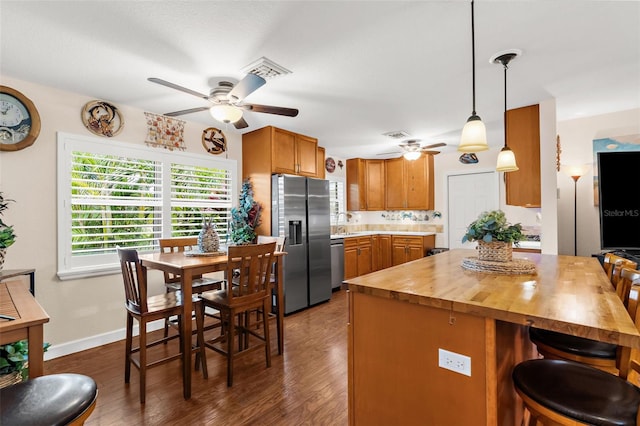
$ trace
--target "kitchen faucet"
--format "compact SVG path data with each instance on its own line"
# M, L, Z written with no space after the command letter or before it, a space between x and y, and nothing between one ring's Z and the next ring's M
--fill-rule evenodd
M346 234L346 224L351 216L351 214L346 212L339 212L337 213L336 214L336 233L339 234ZM344 215L344 223L340 224L340 217Z

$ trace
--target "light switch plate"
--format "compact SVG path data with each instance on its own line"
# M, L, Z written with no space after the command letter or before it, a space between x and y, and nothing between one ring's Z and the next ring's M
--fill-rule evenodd
M439 349L439 367L461 374L468 376L471 376L471 358L467 356L453 352L448 351L443 349Z

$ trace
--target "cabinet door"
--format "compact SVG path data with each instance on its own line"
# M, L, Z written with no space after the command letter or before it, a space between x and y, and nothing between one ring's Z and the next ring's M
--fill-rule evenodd
M371 265L372 271L377 271L381 269L380 264L380 256L379 235L372 235L371 238L372 248Z
M392 190L385 191L385 205L387 210L401 210L405 208L406 197L405 196L405 184L404 167L403 163L404 159L401 157L397 159L386 160L385 165L385 187L394 189Z
M421 245L423 244L417 245L411 244L413 245L407 245L406 248L406 262L414 260L419 259L425 256L425 252L424 247Z
M325 179L326 174L325 173L325 148L323 147L317 147L317 177L321 179Z
M279 129L273 129L272 152L272 172L277 173L297 174L296 159L296 135L293 133Z
M395 266L406 262L406 247L404 243L392 242L392 265Z
M357 245L349 247L346 243L345 239L344 254L344 280L358 276L358 249Z
M365 195L366 191L365 184L365 160L358 158L347 159L346 164L346 173L347 185L346 189L347 207L347 211L355 211L366 210L366 204Z
M378 265L380 269L384 269L392 266L392 250L391 235L378 235Z
M370 242L366 244L359 245L358 250L359 248L358 257L358 275L363 275L372 272L372 246Z
M297 168L297 174L312 177L317 177L317 139L301 135L296 135L295 138L296 146Z
M406 169L406 208L413 210L428 210L433 209L433 184L434 180L433 167L433 156L425 154L416 160L412 161L405 160L404 164Z
M366 210L373 211L385 210L385 160L366 160L366 171L365 175L366 179Z
M540 147L539 104L506 111L505 117L507 145L511 148L515 155L519 170L514 172L505 173L506 204L524 207L541 207Z

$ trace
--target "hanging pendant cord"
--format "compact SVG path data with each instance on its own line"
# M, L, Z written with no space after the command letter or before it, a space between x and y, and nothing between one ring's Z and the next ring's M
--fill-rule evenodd
M475 116L476 114L476 100L475 93L476 95L475 72L475 47L474 14L474 1L472 0L471 3L471 12L472 10L471 18L472 40L472 82L473 104L472 115Z

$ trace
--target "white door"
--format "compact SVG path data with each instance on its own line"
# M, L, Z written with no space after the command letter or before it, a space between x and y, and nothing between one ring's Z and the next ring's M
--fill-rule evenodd
M476 219L481 212L499 209L499 188L498 173L493 171L478 173L449 175L447 179L448 192L448 214L449 236L449 249L476 247L476 242L462 244L461 240L465 233L468 225Z

